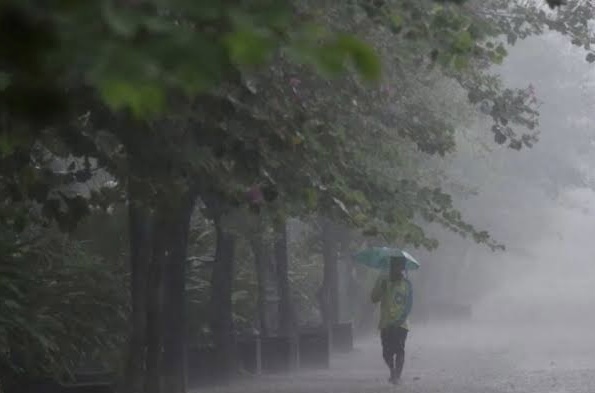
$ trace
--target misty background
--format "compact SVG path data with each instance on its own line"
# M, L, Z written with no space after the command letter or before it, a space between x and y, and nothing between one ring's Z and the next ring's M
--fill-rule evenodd
M540 100L540 141L532 148L517 152L490 144L491 132L477 138L484 148L476 149L465 143L466 132L459 133L458 150L448 160L447 174L474 188L477 194L464 197L464 203L459 202L459 207L466 217L478 227L487 229L494 238L506 244L506 251L492 252L445 231L437 230L434 234L441 242L437 251L426 254L433 266L444 265L444 269L436 268L430 284L421 289L432 293L425 296L453 298L460 302L472 301L474 317L496 322L592 325L595 321L591 311L595 302L593 283L595 279L594 241L595 223L592 217L595 208L594 173L595 162L592 111L595 97L591 94L594 82L592 67L583 60L583 53L557 34L551 33L525 40L512 47L503 65L495 68L507 84L521 88L531 84ZM479 116L471 121L471 128L489 129ZM448 267L455 263L460 276L449 280Z
M595 259L595 136L592 117L595 100L594 2L583 0L479 0L231 1L106 1L51 4L10 0L0 3L0 20L6 45L0 45L0 283L0 393L186 393L190 392L361 393L577 393L595 393ZM402 248L419 260L422 268L405 272L414 285L410 327L378 331L379 308L369 296L381 273L357 256L359 251L378 246ZM380 342L390 332L405 346L403 379ZM404 350L400 343L395 355L399 364Z

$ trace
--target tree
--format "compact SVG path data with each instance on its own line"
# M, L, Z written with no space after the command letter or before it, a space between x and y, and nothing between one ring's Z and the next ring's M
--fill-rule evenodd
M9 126L2 127L3 160L13 162L20 175L16 179L7 171L2 184L29 198L47 181L43 178L21 184L25 173L37 167L35 149L55 139L77 158L93 157L117 179L120 190L126 188L131 213L131 257L135 340L132 353L146 357L138 372L156 392L164 380L178 393L184 390L182 361L182 336L172 337L183 324L184 291L181 286L185 260L185 239L193 201L200 195L217 194L217 202L229 207L243 202L245 188L260 182L273 185L279 197L296 214L320 208L334 218L364 227L377 223L375 231L416 244L433 245L415 222L416 214L439 221L463 233L471 233L480 241L487 241L487 235L467 225L451 205L449 197L436 188L419 186L416 181L378 176L382 167L366 165L380 151L390 167L395 145L408 138L427 153L444 153L453 148L452 139L440 119L428 114L425 124L407 119L417 106L408 104L397 119L407 125L394 134L376 124L357 121L368 108L353 111L353 93L364 103L379 96L361 88L359 79L348 77L327 87L341 86L343 92L337 101L329 102L315 89L307 89L312 99L295 104L305 80L320 82L304 65L314 65L324 72L336 73L352 66L369 79L378 76L380 65L372 49L347 31L373 38L390 22L399 46L386 48L408 56L396 80L404 83L418 65L413 56L422 42L430 49L422 61L434 59L446 70L463 65L475 48L481 57L502 58L502 50L473 44L484 36L471 34L459 9L444 5L435 9L432 2L402 2L403 19L375 20L390 4L375 7L356 6L369 14L360 27L356 18L344 18L346 8L333 2L320 19L306 11L318 9L308 2L294 3L295 9L278 2L264 2L254 5L243 2L104 2L58 5L9 1L1 5L2 26L18 26L4 33L1 102ZM511 91L500 96L497 82L478 73L465 74L473 83L463 86L475 92L475 99L506 103L519 101L519 95ZM42 192L41 200L54 218L66 215L64 222L73 223L87 212L89 204L84 198L61 198L71 207L65 213ZM222 297L228 306L232 256L219 254ZM498 121L530 122L522 114L529 112L521 94L520 109L509 113L493 112ZM219 345L228 348L231 330L228 309L220 317ZM385 150L369 137L378 129L395 142ZM415 34L418 16L433 22L429 35ZM306 28L310 20L331 23L331 33ZM254 90L253 79L263 78L268 88L279 85L271 91ZM273 65L265 74L245 67L266 62ZM17 49L14 45L16 32L31 39ZM169 331L164 322L181 323ZM300 78L286 78L295 71ZM347 29L338 22L349 20ZM370 134L357 133L370 127ZM409 91L421 85L415 81ZM457 23L446 23L451 16Z
M126 293L123 289L123 276L120 265L106 261L87 250L84 242L63 234L55 227L45 228L35 225L28 225L25 231L16 233L3 225L0 229L0 250L2 262L0 288L2 319L0 323L0 345L3 349L0 359L1 376L3 388L9 390L26 387L31 381L49 374L68 377L68 372L81 361L107 363L117 360L117 350L125 342L127 301Z
M212 277L211 312L211 330L216 351L217 356L218 368L222 374L221 376L222 380L227 380L233 376L233 372L237 369L237 357L235 343L235 332L233 326L232 297L232 287L234 272L234 262L235 236L224 228L220 214L215 220L215 224L217 236L217 242L215 258L215 264Z
M387 168L400 168L403 160L398 157L415 146L428 154L445 154L453 149L452 125L445 123L422 106L428 97L417 94L421 86L429 90L437 77L447 77L454 72L446 61L446 75L427 71L420 71L415 61L407 57L412 49L409 39L392 46L378 38L392 39L392 34L382 35L382 26L372 19L370 24L365 18L357 26L360 34L380 44L377 50L380 54L403 53L399 68L387 68L387 83L380 91L367 89L351 78L328 81L321 80L303 68L293 67L281 58L266 73L250 75L251 93L233 95L235 101L251 105L255 113L266 113L276 129L292 128L301 130L287 142L291 149L283 150L283 160L275 158L276 151L262 151L260 161L274 183L283 186L278 180L291 173L290 189L280 191L281 197L301 195L309 204L360 225L378 218L375 212L395 210L404 218L398 225L392 225L392 230L405 230L406 241L429 245L418 225L412 225L412 213L419 212L427 218L439 221L461 233L473 232L473 228L465 224L456 212L447 212L450 198L438 190L419 186L417 180L405 180L398 172L391 179L386 176ZM510 108L506 114L500 113L492 116L533 127L534 123L529 119L536 114L530 107L531 95L510 90L504 92L501 101L514 100L518 105ZM458 78L463 79L468 75L476 79L484 66L483 57L498 52L485 49L475 56L479 65L470 71L460 70ZM334 20L325 19L325 23L335 27L335 23L351 21L351 16L342 14L331 5L329 9L322 10L321 15L339 15ZM498 97L498 84L494 82L485 88L494 97ZM390 87L391 83L403 84L399 99ZM428 113L423 121L415 120L411 114L423 110ZM331 98L317 86L329 86L337 93ZM433 16L429 2L422 4L423 15ZM455 35L464 23L459 22L448 33ZM264 90L271 99L263 101L258 96ZM453 9L438 8L438 13L454 13ZM304 8L315 10L316 5L305 3ZM330 152L334 160L320 159ZM487 240L485 234L476 233L476 238ZM247 135L248 143L258 144ZM292 120L287 114L297 112ZM419 100L419 105L412 104L412 100ZM384 160L379 166L379 157ZM385 203L394 203L392 208ZM397 111L389 104L396 105Z

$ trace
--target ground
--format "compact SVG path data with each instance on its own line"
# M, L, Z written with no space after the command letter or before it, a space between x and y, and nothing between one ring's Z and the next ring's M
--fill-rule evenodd
M335 356L330 370L311 372L300 372L289 375L269 376L254 378L222 387L201 389L201 392L218 393L248 393L252 392L277 393L370 393L392 392L413 393L595 393L595 337L592 328L571 328L566 326L548 327L517 327L480 324L443 324L430 326L419 326L412 329L408 342L407 359L402 383L397 387L387 384L387 373L381 361L378 339L373 338L357 341L355 352L345 355Z

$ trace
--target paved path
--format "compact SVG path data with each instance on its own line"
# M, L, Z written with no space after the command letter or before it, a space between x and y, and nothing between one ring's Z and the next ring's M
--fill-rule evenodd
M357 343L357 350L351 354L335 357L330 370L314 372L303 372L281 376L266 376L247 380L230 386L205 389L200 391L212 393L245 393L258 392L269 393L353 393L397 392L410 393L595 393L595 328L560 328L538 329L526 327L489 327L480 325L468 326L447 325L438 327L417 327L412 330L408 343L407 359L402 384L396 387L390 385L386 382L387 374L381 361L378 339L371 339Z

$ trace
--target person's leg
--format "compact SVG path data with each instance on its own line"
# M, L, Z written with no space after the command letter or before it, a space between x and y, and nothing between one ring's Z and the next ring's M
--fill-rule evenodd
M405 344L408 333L408 330L400 327L396 329L395 336L395 377L397 380L400 379L403 369L405 357Z
M391 340L391 333L390 328L385 328L380 331L381 338L382 352L383 359L391 371L394 367L394 353L392 349Z

